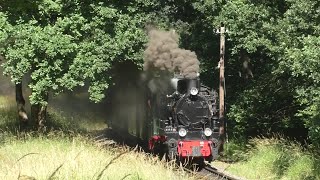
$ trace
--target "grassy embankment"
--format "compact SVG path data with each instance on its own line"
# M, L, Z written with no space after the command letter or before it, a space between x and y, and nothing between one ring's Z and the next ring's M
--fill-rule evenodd
M104 128L102 121L98 119L81 115L71 118L67 118L60 115L59 112L55 112L51 109L50 123L59 126L59 128L64 128L64 131L56 130L52 130L46 134L39 134L35 132L26 132L22 133L15 130L18 124L16 122L16 112L13 100L7 97L0 97L0 179L72 179L160 179L193 179L189 175L182 171L171 171L174 167L172 164L158 160L158 159L140 152L124 147L106 145L100 142L95 142L88 131ZM76 132L76 128L80 128L82 133Z
M320 162L319 158L313 150L313 154L311 149L304 149L299 143L286 140L284 137L276 136L273 138L258 138L252 139L247 143L242 142L238 143L232 142L227 145L225 155L236 162L232 164L226 164L219 162L214 162L215 165L224 166L224 169L232 174L249 179L272 179L276 180L280 179L285 180L301 180L306 179L315 180L320 179Z

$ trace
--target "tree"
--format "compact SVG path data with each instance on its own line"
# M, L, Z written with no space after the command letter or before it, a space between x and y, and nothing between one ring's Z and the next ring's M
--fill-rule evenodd
M319 14L320 2L311 0L306 1L296 0L297 1L288 0L290 7L282 20L278 25L286 32L282 32L280 39L283 43L279 46L283 49L283 58L280 64L281 72L286 71L290 74L295 83L295 98L301 107L296 113L297 117L304 121L305 125L308 129L309 136L313 144L319 146L320 135L319 106L320 88L319 84L320 50L319 52L320 46L319 42L320 38L320 16Z
M316 142L319 136L318 114L319 104L316 99L319 95L318 55L319 37L319 2L313 0L259 1L247 0L217 1L205 0L201 1L183 0L172 1L142 0L114 1L103 2L97 1L63 0L23 1L7 1L1 0L0 33L1 55L6 58L3 63L7 75L11 76L13 82L19 84L24 76L30 76L32 81L26 82L32 91L30 99L36 110L36 120L40 122L45 111L48 101L47 96L48 92L59 93L66 90L72 91L75 87L89 84L90 99L97 102L105 97L104 91L112 84L112 70L117 62L130 61L142 68L143 61L142 54L146 40L145 25L151 25L166 29L173 28L181 35L181 47L195 51L201 63L201 76L205 83L216 88L218 84L217 66L219 57L219 36L213 32L223 23L228 29L226 48L226 66L227 104L230 108L228 115L235 134L255 135L260 133L265 134L269 132L285 132L296 129L304 131L308 128L312 139Z
M235 126L235 130L241 133L254 131L252 135L257 133L280 132L290 133L290 129L292 129L292 135L296 137L306 138L305 133L308 127L311 138L315 136L318 126L315 120L317 116L316 110L317 104L310 99L317 99L318 83L313 79L317 77L318 59L318 45L317 41L319 36L319 2L311 0L307 1L293 0L275 2L261 1L239 0L226 3L217 19L226 23L230 30L228 43L232 46L231 56L229 58L229 69L235 73L236 65L237 61L242 60L236 57L241 57L241 52L245 51L251 60L253 67L252 71L255 76L250 81L246 80L245 83L239 84L244 81L239 78L233 78L226 82L233 84L228 88L236 89L235 93L229 91L229 100L232 104L230 109L229 118L236 120Z
M2 64L5 69L5 74L11 77L12 81L17 84L21 84L22 78L30 73L31 80L28 84L32 92L30 99L32 106L32 116L36 121L39 128L44 130L46 115L46 110L49 92L59 93L66 89L71 90L78 86L83 86L85 82L89 82L89 91L91 100L98 102L104 97L103 91L108 87L111 80L111 75L109 71L115 61L128 60L136 61L141 63L142 59L142 48L146 38L143 28L149 16L143 13L136 14L134 9L128 7L127 11L122 12L123 4L116 8L117 3L86 2L70 1L55 1L48 0L44 1L37 1L33 4L22 5L18 2L12 2L8 5L20 5L19 11L20 19L16 16L17 10L11 7L2 7L8 15L8 22L10 22L13 28L4 40L9 41L4 46L2 53L5 57L6 61ZM26 11L33 12L27 15Z
M16 91L16 99L18 114L19 118L23 124L28 122L28 117L25 108L25 102L22 91L22 85L21 81L19 82L17 82L15 87ZM5 51L4 50L5 45L9 39L9 35L12 30L12 26L8 23L6 15L0 12L0 30L1 28L0 35L0 54ZM5 61L5 58L2 56L0 56L0 61Z

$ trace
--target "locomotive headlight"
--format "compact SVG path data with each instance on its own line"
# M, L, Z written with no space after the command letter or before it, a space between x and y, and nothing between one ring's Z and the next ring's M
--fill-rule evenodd
M205 136L211 136L212 134L212 130L209 128L205 128L204 132Z
M179 136L184 137L185 137L187 133L186 129L182 128L180 128L178 132Z
M198 94L198 89L194 87L193 86L190 90L190 94L194 96Z

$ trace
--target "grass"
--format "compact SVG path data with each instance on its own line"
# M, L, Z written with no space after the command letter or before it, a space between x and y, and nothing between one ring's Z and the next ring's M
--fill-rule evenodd
M103 104L99 105L89 101L88 98L89 98L87 94L79 93L72 96L71 95L63 94L59 96L54 98L50 104L48 109L49 113L48 124L55 128L59 127L61 129L73 129L78 131L82 131L89 132L100 130L107 128L106 122L107 118L105 107Z
M71 129L74 131L83 132L90 132L102 130L107 128L106 120L102 117L96 117L94 113L88 112L76 113L66 113L62 111L58 110L54 108L49 108L48 113L47 124L50 128L62 130Z
M281 137L278 136L273 138L255 138L249 141L246 146L237 144L233 142L227 151L235 161L235 163L228 165L226 171L244 178L251 179L281 179L285 180L308 179L320 179L320 170L319 157L310 153L310 151L304 148L296 142L289 141Z
M58 132L42 136L29 134L25 134L23 138L12 137L0 146L0 179L16 179L20 176L29 177L33 177L37 179L124 179L122 178L133 179L188 179L187 174L181 171L177 173L171 170L175 167L166 162L160 161L151 156L122 147L100 146L82 135L65 135Z
M13 131L17 131L19 128L19 124L17 120L17 114L16 105L14 102L14 98L9 96L0 96L0 131L8 131L12 132Z
M53 108L49 110L49 127L50 131L45 134L32 131L18 131L19 124L17 121L14 100L9 98L0 96L0 104L6 104L0 107L0 179L38 179L36 180L46 179L111 179L195 179L191 175L182 170L177 170L174 163L170 162L161 161L157 158L130 148L124 146L108 145L104 142L99 141L95 141L91 132L105 128L106 126L103 118L97 118L92 114L88 113L76 114L72 116L65 116L65 113Z

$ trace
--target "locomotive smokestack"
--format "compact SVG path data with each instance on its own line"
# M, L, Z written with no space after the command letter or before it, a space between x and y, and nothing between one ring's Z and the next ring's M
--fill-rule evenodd
M149 39L149 43L148 41L147 47L144 53L144 70L148 71L149 70L157 70L166 71L178 73L187 78L196 78L199 71L199 62L195 53L189 50L182 49L178 47L179 37L174 30L166 31L151 29L148 33Z

